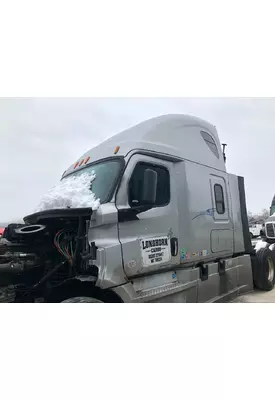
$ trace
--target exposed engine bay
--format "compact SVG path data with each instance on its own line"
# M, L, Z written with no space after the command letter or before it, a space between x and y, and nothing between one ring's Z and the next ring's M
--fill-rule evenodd
M91 208L73 209L62 209L45 211L30 215L24 218L25 224L20 225L12 224L7 227L0 242L0 302L27 302L46 301L54 289L73 279L77 276L88 275L96 281L97 270L90 261L96 258L96 249L94 245L89 245L87 236L92 212Z

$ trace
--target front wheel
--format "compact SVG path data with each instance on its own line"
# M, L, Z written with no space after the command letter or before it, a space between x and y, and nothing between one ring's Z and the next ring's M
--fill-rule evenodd
M84 297L74 297L67 299L63 301L61 302L63 303L101 303L103 302L99 300L91 297L87 297L83 296Z

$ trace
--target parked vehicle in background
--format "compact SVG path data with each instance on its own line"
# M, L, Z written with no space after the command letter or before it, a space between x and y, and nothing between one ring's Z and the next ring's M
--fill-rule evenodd
M274 195L272 200L270 210L270 214L266 221L265 222L262 234L263 237L268 243L273 244L275 243L275 195Z
M1 239L4 233L5 229L6 228L1 228L0 226L0 239Z
M274 197L273 197L270 209L270 216L274 214L275 214L275 194Z
M251 238L255 238L260 236L262 232L264 225L265 224L250 224L249 227L250 234Z

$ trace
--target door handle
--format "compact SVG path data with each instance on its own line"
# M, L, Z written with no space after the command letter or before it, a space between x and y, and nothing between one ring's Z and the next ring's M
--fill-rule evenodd
M208 265L206 264L201 263L198 265L200 269L200 277L201 281L205 281L208 280L209 272Z
M171 253L173 257L177 256L178 254L178 239L176 238L171 238Z
M226 273L226 269L225 260L220 260L218 264L218 271L220 276L223 275L227 274Z

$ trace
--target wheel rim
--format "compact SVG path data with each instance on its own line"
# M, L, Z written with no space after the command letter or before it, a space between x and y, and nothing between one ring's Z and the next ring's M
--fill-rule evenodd
M268 280L271 282L273 282L274 278L274 265L273 261L271 257L268 257L267 262L268 260Z

